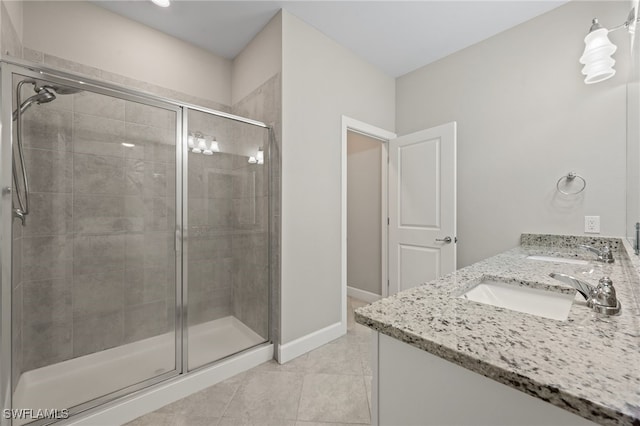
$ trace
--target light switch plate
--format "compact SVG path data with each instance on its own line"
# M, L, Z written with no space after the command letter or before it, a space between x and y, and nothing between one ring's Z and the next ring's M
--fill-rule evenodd
M585 216L584 232L586 233L590 233L599 234L600 232L600 216Z

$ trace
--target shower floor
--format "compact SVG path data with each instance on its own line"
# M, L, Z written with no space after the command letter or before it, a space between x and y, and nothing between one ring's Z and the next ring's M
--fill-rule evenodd
M175 369L175 336L172 332L157 336L26 372L21 375L13 397L13 408L39 409L37 408L61 409L75 406L143 381ZM263 338L232 315L220 319L189 327L189 338L188 363L190 370L264 342ZM26 421L14 420L14 425L23 425Z

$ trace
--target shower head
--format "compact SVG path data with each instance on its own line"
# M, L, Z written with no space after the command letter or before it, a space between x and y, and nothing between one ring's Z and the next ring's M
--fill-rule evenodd
M46 81L40 80L35 80L34 85L34 91L38 92L44 89L52 90L59 95L66 95L78 93L82 91L82 90L67 86L60 85Z
M39 105L41 104L50 102L56 99L56 95L53 91L46 87L42 87L38 89L36 94L30 97L23 102L20 106L20 113L24 113L34 102ZM13 119L16 120L18 111L16 110L13 114Z
M49 82L41 80L24 80L23 83L30 83L34 85L34 90L36 94L30 97L20 104L20 113L24 113L34 102L39 105L41 104L50 102L56 99L56 94L65 95L81 92L81 90L72 87L59 85ZM16 109L13 114L13 119L16 120L19 111Z
M48 87L44 87L39 90L38 90L37 94L26 100L33 99L37 104L41 104L50 102L56 99L56 96L54 92L52 92Z

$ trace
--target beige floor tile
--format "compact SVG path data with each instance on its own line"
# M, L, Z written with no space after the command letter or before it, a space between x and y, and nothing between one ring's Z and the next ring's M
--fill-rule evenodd
M249 373L229 404L225 413L225 417L254 421L261 420L265 421L269 419L296 419L296 413L301 392L303 375L299 373L279 371L258 371Z
M172 426L216 426L220 419L213 417L204 417L190 416L185 418L176 418L172 424Z
M304 382L298 412L298 420L307 421L358 423L370 423L370 415L363 376L349 375L319 374L306 374L304 378Z
M152 412L125 424L125 426L174 426L175 422L173 413L166 413Z
M369 345L365 345L366 349L361 346L359 347L363 371L364 376L372 376L373 372L372 371L372 354Z
M296 420L278 419L259 420L253 419L244 419L228 417L223 417L219 422L217 426L296 426Z
M362 364L362 358L358 346L344 342L332 343L323 346L310 352L307 357L305 371L312 373L341 374L358 375L363 375Z
M294 426L353 426L368 425L371 423L333 423L315 422L297 421Z
M367 392L367 396L370 410L371 412L372 406L371 402L372 390L372 376L364 376L365 387Z

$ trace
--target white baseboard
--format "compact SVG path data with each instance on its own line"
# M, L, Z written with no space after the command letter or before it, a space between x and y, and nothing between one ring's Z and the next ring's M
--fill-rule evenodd
M128 423L136 418L204 389L272 359L274 349L273 345L269 344L254 349L211 366L168 381L137 393L120 401L115 401L86 414L81 414L61 423L62 425L87 426L105 426Z
M283 344L278 346L278 362L282 364L334 340L346 334L346 325L339 322L294 340L288 343Z
M363 290L355 288L356 287L347 286L347 295L354 298L364 301L368 303L372 303L382 298L380 295Z

